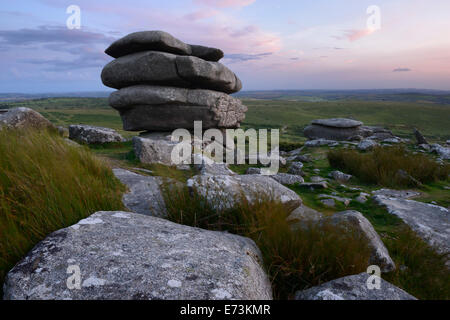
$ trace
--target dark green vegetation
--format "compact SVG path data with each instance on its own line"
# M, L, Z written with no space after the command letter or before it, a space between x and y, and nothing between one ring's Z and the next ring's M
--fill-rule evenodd
M234 208L222 211L215 210L204 198L195 192L192 195L186 187L179 190L167 187L164 193L164 197L169 214L169 219L178 223L213 230L227 231L253 239L262 252L264 263L272 284L274 298L279 299L293 298L295 291L306 288L344 276L359 273L366 270L370 253L367 244L359 233L347 230L344 226L335 226L330 224L312 225L293 231L290 224L286 219L290 211L281 204L269 199L260 199L253 204L248 203L243 196Z
M60 137L48 132L20 131L1 130L0 136L0 287L7 271L16 263L39 241L54 231L71 225L97 211L104 210L119 210L123 209L121 198L125 189L114 176L111 170L103 161L96 157L87 148L70 146Z
M450 172L450 164L439 164L428 156L424 154L414 154L403 147L376 147L374 150L366 153L361 153L354 149L350 150L343 149L333 150L328 153L328 159L331 167L339 169L356 176L360 180L365 183L394 188L411 187L416 187L422 184L439 181L440 180L446 180ZM399 173L399 169L405 171L407 175ZM414 179L409 178L408 175L413 177Z

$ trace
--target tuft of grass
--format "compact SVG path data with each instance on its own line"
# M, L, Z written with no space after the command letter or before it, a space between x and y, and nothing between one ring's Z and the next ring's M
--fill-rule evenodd
M390 254L396 263L397 269L383 277L388 281L406 290L407 292L420 299L435 300L450 300L450 273L446 263L449 254L442 254L438 253L432 248L414 232L406 226L403 226L394 237L383 239Z
M111 170L103 161L96 157L86 148L74 147L68 144L60 137L55 134L45 131L23 130L0 130L0 284L1 285L6 274L35 244L54 231L71 225L97 211L104 210L117 210L124 209L121 200L124 187L114 176Z
M177 223L213 230L226 231L244 236L253 239L261 251L263 257L264 265L272 283L274 297L278 299L291 299L296 291L304 289L341 277L362 272L367 269L370 253L367 243L360 233L348 229L348 226L338 226L325 223L316 225L306 223L304 227L294 230L291 222L286 221L289 211L283 204L271 199L260 198L251 204L243 197L236 201L237 205L233 208L220 211L214 209L205 197L186 187L176 190L171 187L163 187L163 193L168 212L168 219Z
M356 176L361 181L365 183L379 185L389 187L417 187L415 180L423 184L447 179L450 172L450 164L440 164L423 154L413 154L400 145L393 147L377 147L372 151L365 153L360 153L356 150L338 149L329 151L327 156L330 166L339 169ZM408 179L400 174L398 170L402 170L415 179Z

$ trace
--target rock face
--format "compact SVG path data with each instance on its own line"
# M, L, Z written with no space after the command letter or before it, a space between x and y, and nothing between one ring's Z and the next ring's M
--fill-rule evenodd
M302 202L300 197L293 191L280 184L269 176L253 174L247 175L237 175L233 176L227 175L197 175L188 180L187 184L190 188L195 190L201 195L206 198L210 205L215 208L220 210L232 208L237 202L241 201L243 195L250 203L267 198L279 201L292 210L300 206Z
M378 195L373 198L377 204L378 204L387 208L388 212L400 218L414 230L421 237L425 240L439 252L444 253L450 252L450 245L449 241L450 237L450 212L448 209L436 205L428 204L412 200L408 200L399 198L394 198Z
M343 277L303 291L298 291L295 296L296 300L415 300L417 299L401 289L382 279L380 279L380 289L368 289L367 282L370 275L366 273L359 274Z
M203 129L216 128L236 128L245 117L246 107L239 100L220 92L210 90L142 85L138 85L121 89L111 94L109 100L110 106L119 111L123 122L124 130L131 131L141 131L150 128L159 131L169 131L179 128L194 129L194 121L202 121Z
M88 300L107 299L127 300L132 299L160 299L164 300L177 299L257 299L272 299L272 289L261 265L261 254L252 240L232 234L205 230L176 224L160 218L127 212L98 212L72 226L55 232L36 245L32 251L8 273L4 287L4 299L84 299ZM80 271L79 289L69 289L67 283L73 285L77 282L69 277L74 274L68 266L78 266Z
M161 217L165 217L167 214L163 197L160 188L164 181L161 177L145 176L126 170L117 168L113 170L114 175L124 184L129 188L128 192L123 195L122 201L126 208L134 212L142 214Z
M103 84L109 87L117 89L139 84L150 84L157 85L178 86L188 88L200 88L216 90L228 93L233 93L239 91L242 87L242 83L233 72L223 65L217 62L211 62L192 56L180 56L169 53L156 51L144 51L130 54L119 58L108 63L102 71L101 77Z
M417 128L414 128L413 131L414 134L418 145L424 144L428 145L428 143L424 136L421 133Z
M116 41L105 50L106 53L114 58L118 58L132 53L144 51L161 51L181 55L191 55L210 61L219 61L224 55L220 49L201 46L199 45L188 45L164 31L144 31L130 34Z
M371 264L379 266L382 272L389 272L395 270L395 265L381 239L369 221L358 211L349 210L347 211L339 212L330 217L330 221L338 225L347 224L362 233L367 240L372 251L369 263Z
M114 142L122 142L124 141L123 137L114 130L113 129L93 126L85 125L69 125L69 137L70 139L82 142L89 144L100 144Z
M31 128L39 129L48 128L55 128L51 122L46 119L39 113L31 109L23 107L17 107L19 108L5 109L0 109L0 129L3 127L14 129Z

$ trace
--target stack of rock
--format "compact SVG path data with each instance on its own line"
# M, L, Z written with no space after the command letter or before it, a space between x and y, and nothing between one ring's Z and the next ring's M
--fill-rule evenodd
M101 74L102 81L105 85L119 90L112 93L109 99L110 106L119 111L125 131L146 131L134 140L135 150L142 161L167 163L169 160L163 150L171 149L170 136L172 131L179 128L193 130L195 121L202 121L202 129L216 128L222 129L239 127L240 122L244 119L247 108L229 94L239 91L242 87L241 81L232 71L217 61L223 57L223 52L219 49L187 44L162 31L145 31L130 34L116 41L107 48L105 52L116 59L105 66ZM155 154L149 154L143 149L149 150ZM159 154L154 153L157 148Z

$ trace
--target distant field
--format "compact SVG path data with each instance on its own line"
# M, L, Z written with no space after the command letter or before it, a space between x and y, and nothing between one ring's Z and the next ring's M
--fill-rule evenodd
M243 128L284 128L280 140L293 142L304 139L302 132L304 128L312 119L334 117L349 117L363 121L366 125L380 125L391 129L394 133L404 137L412 137L412 128L416 127L424 133L431 140L445 140L450 139L450 106L432 103L420 103L389 101L340 100L332 101L322 101L318 98L311 97L310 101L267 100L243 99L244 104L250 108L242 125ZM79 123L103 126L119 130L128 137L135 133L123 132L120 118L117 112L109 107L105 98L50 98L8 103L0 103L0 108L4 108L24 106L32 108L40 112L51 121L57 125L66 125Z

